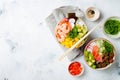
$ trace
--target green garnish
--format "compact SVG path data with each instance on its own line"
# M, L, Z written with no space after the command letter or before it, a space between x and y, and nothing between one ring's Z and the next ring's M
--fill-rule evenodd
M77 24L76 24L70 32L69 31L68 37L69 37L73 39L77 37L80 38L85 34L86 34L87 30L85 26L81 26Z
M118 20L113 20L112 19L108 20L105 24L105 28L104 28L106 33L108 34L115 35L119 33L120 29L120 21Z
M75 25L74 28L69 32L68 37L75 39L73 38L77 37L78 33L78 29Z
M113 46L109 43L106 41L104 41L103 44L105 48L105 53L113 53Z

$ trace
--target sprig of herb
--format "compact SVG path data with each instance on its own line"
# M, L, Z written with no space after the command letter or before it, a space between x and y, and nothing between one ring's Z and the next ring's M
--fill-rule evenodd
M104 41L103 44L105 48L105 53L113 53L113 46L109 43L106 41Z
M70 31L68 35L69 37L75 39L73 38L77 37L79 32L78 33L78 29L77 26L73 26L75 27Z

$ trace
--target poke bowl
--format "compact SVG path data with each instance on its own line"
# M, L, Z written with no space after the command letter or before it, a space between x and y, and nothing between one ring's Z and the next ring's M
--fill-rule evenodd
M81 18L77 17L76 17L74 13L70 13L68 17L69 18L64 18L58 22L58 23L55 28L55 36L57 40L60 44L66 48L70 48L71 47L80 39L88 32L88 29L85 23ZM87 39L88 38L84 39L81 43L76 46L76 48L78 48L84 44Z
M112 65L115 60L115 49L111 42L103 38L96 38L98 39L94 39L88 43L84 50L84 57L87 64L87 65L93 69L97 70L101 70L106 69Z

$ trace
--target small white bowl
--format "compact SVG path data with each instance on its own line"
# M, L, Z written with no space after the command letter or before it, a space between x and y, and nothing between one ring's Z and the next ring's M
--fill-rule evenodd
M120 38L120 30L119 33L116 35L111 35L106 33L104 29L105 25L106 22L111 19L112 20L119 20L120 22L120 17L114 16L108 18L104 21L103 26L103 30L104 34L111 38L118 39L116 38Z
M72 61L68 67L68 71L70 74L71 75L74 77L78 77L82 75L84 71L84 69L83 65L79 62L77 61L75 61L73 62ZM72 63L76 63L80 64L80 66L82 69L82 71L78 74L76 75L72 75L70 72L70 66L74 64Z
M97 8L93 7L89 7L86 11L86 18L91 21L95 21L99 19L100 17L100 12Z

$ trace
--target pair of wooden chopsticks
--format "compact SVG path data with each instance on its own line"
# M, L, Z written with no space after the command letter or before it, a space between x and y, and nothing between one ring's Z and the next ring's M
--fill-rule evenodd
M71 51L82 41L89 35L98 27L101 25L99 24L97 25L91 29L88 33L77 42L70 48L62 55L60 56L59 60L61 60L69 54L70 54Z

